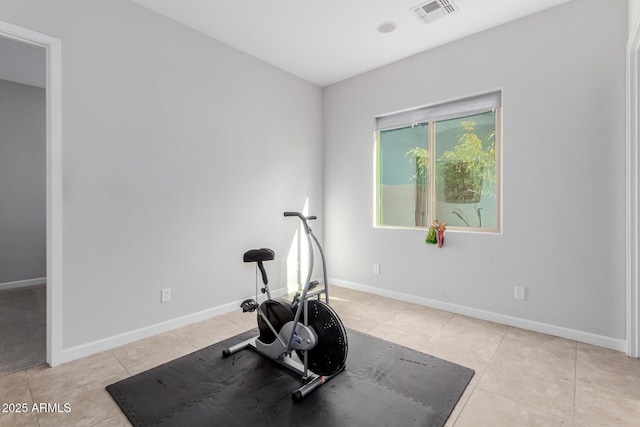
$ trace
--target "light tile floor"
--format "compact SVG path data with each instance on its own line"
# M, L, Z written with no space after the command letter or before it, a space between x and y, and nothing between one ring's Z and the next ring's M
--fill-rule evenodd
M630 358L619 352L458 315L343 288L332 287L332 304L346 326L474 369L476 374L447 422L447 426L463 427L470 426L640 426L640 360ZM237 311L181 328L53 368L37 367L26 371L0 377L0 405L0 426L130 426L127 420L105 390L107 385L254 327L255 317ZM41 403L51 405L40 412L33 411L34 402L39 409ZM16 412L17 406L26 408L26 412Z

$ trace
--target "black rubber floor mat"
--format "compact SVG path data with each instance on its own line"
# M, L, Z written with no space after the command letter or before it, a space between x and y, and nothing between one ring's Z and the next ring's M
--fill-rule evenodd
M298 404L291 400L291 393L300 386L299 380L287 370L247 348L223 360L221 355L223 349L257 335L257 328L108 386L108 391L134 426L301 426L443 426L474 374L473 370L349 329L347 333L349 342L349 352L345 371L329 381Z

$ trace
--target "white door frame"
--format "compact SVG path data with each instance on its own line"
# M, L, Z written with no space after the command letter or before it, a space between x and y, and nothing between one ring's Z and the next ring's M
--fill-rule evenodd
M638 236L638 217L639 213L638 204L640 196L638 182L638 166L639 162L638 139L640 88L640 66L639 62L640 50L640 20L639 18L631 32L627 48L627 131L626 154L627 204L626 222L627 240L626 259L627 307L627 354L632 357L640 357L640 319L639 315L640 303L640 292L638 280Z
M51 366L59 365L61 361L61 349L62 339L61 330L62 244L61 240L62 232L62 175L61 160L62 154L61 129L62 125L61 120L61 45L60 40L6 22L0 21L0 36L21 42L31 44L45 48L46 52L46 215L47 294L46 321L47 326L46 337L46 361Z

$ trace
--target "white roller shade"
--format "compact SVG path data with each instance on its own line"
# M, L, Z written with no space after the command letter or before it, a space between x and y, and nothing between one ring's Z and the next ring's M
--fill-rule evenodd
M415 109L381 116L376 118L376 130L387 130L396 128L405 127L427 122L445 120L473 115L491 111L497 108L501 107L501 91L496 91L485 94Z

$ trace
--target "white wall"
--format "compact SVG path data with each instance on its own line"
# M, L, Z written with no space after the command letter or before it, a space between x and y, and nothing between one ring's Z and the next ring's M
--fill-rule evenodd
M372 287L384 293L415 296L424 300L527 321L603 337L602 341L620 345L625 339L625 48L627 36L627 1L621 0L607 1L607 13L603 13L601 0L576 0L325 88L325 228L331 276L347 284ZM381 114L503 88L503 235L448 233L444 249L423 244L426 231L379 229L372 227L374 203L373 179L374 117ZM514 285L527 287L527 301L514 300ZM380 276L372 274L373 263L381 264Z
M0 79L0 285L44 278L46 274L46 208L45 175L45 90L41 88L8 81Z
M279 258L268 265L272 283L282 284L285 279L285 259L298 224L282 217L282 210L300 210L308 199L310 212L322 214L322 91L317 87L126 0L0 0L0 20L61 39L63 92L63 215L62 346L64 351L246 298L253 293L254 266L242 263L242 252L253 247L272 246ZM172 287L172 303L160 304L160 288ZM322 223L317 224L317 232L322 236Z
M638 20L640 17L640 0L628 0L629 10L629 33L633 30L637 24Z

